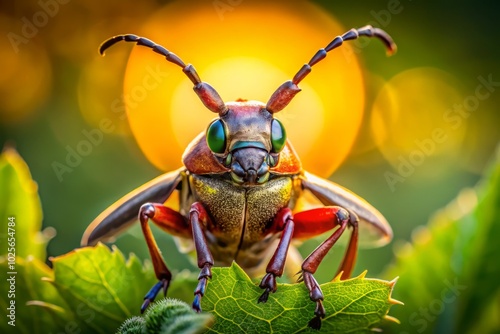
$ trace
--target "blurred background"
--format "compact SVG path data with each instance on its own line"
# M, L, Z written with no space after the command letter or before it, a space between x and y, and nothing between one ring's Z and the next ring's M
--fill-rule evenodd
M137 187L166 171L179 167L182 151L194 136L205 129L213 115L203 107L180 69L146 48L132 48L131 44L117 44L102 58L96 50L103 40L119 33L132 33L149 37L179 55L186 63L193 63L203 80L212 84L226 101L242 98L266 101L276 88L291 77L319 49L350 28L370 24L385 29L398 44L398 53L388 58L380 41L365 39L346 43L317 65L301 85L302 91L287 109L279 113L302 160L305 169L335 181L365 198L384 214L394 229L394 242L382 248L361 250L355 275L367 268L371 277L379 275L392 260L399 247L410 240L415 227L425 225L432 215L458 195L461 189L477 184L500 139L500 92L498 4L492 1L454 3L447 1L357 1L355 5L347 1L270 2L245 0L175 2L147 0L139 2L117 1L44 0L0 3L0 56L0 146L14 146L28 163L42 199L45 227L54 227L58 233L48 246L49 256L61 255L79 246L85 227L110 204ZM132 228L115 242L124 253L133 252L148 259L146 245L138 228ZM194 268L178 251L168 235L155 233L172 269ZM325 261L317 278L321 282L331 279L341 254L340 248ZM306 242L300 249L305 255L319 243L319 239Z

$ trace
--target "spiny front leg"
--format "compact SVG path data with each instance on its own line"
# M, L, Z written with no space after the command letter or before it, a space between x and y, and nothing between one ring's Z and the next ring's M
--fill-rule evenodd
M280 210L274 219L274 223L277 229L283 231L277 248L266 269L266 273L259 286L265 290L258 300L258 303L267 301L270 292L274 293L277 289L276 282L276 277L280 277L283 273L286 258L294 230L294 224L291 211L289 208L285 208Z
M203 227L207 228L207 225L211 223L209 215L202 204L198 202L192 204L190 212L190 220L193 238L195 245L197 256L198 267L201 269L198 278L198 284L194 292L194 300L192 306L195 311L201 312L201 300L204 295L208 281L208 278L212 277L211 269L214 263L214 260L208 246L203 229Z
M139 213L139 218L144 236L149 250L156 276L159 282L153 286L144 298L144 301L141 307L142 314L152 301L153 302L158 293L163 289L165 297L171 280L172 275L163 258L150 228L149 223L150 219L157 225L167 230L174 230L180 233L185 233L188 226L181 214L161 204L148 203L141 206Z
M321 327L321 319L325 317L326 313L323 303L324 297L320 287L313 275L326 255L344 232L350 221L349 213L345 209L338 207L325 207L302 212L296 214L294 218L297 224L297 237L303 234L311 233L309 230L314 230L315 233L328 227L332 228L338 226L334 233L314 250L303 262L301 276L298 281L303 280L309 292L310 299L317 304L314 312L315 317L310 320L308 324L311 328L319 330ZM349 270L352 269L352 264L348 264ZM345 264L350 261L344 261Z

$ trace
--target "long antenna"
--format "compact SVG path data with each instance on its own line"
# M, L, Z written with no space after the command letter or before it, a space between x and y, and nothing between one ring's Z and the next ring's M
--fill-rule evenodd
M279 112L288 105L293 98L300 90L298 85L311 71L313 66L325 58L328 52L341 46L344 41L358 39L360 36L375 37L381 40L384 44L386 46L388 55L396 53L397 47L392 38L386 32L381 29L368 25L358 29L352 29L340 36L335 37L325 48L318 50L308 63L304 64L300 70L295 75L293 79L284 83L273 93L268 102L266 108L269 112L274 113Z
M193 89L199 97L202 102L208 109L221 115L225 114L227 112L227 108L221 97L214 88L207 83L201 81L198 74L195 69L191 64L186 65L179 57L162 46L146 38L131 34L125 34L112 37L102 43L99 49L99 53L104 56L106 49L121 41L130 42L134 42L138 45L150 48L155 52L165 57L167 61L175 64L181 67L183 71L192 82L194 85Z

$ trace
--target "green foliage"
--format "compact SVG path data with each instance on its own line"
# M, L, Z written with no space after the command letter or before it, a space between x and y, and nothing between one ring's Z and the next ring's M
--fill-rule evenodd
M45 249L49 236L40 232L42 221L41 204L37 192L37 185L31 178L28 167L15 150L6 148L0 157L0 234L2 247L0 252L0 307L4 310L11 306L11 302L15 302L16 331L20 333L44 333L44 328L49 325L56 328L60 325L58 314L64 311L59 305L64 303L53 287L46 287L41 277L51 277L52 273L49 267L45 264ZM33 300L42 300L51 301L52 304L47 304L47 312L40 312L35 307L26 305ZM12 319L7 318L0 322L0 332L5 333L9 332L14 328L7 323ZM5 312L10 315L11 310Z
M32 179L27 165L14 149L6 148L0 157L0 233L2 244L6 245L9 217L14 217L15 221L16 255L25 258L30 255L42 261L45 261L45 253L46 243L48 238L40 232L42 224L42 216L41 205L37 190L37 185ZM0 251L0 255L7 255L7 247L3 247Z
M29 256L28 259L17 258L16 263L15 275L6 274L11 271L8 267L8 263L5 258L0 260L0 274L2 283L0 286L0 303L2 310L6 310L9 305L11 300L15 300L15 306L16 328L19 333L46 333L46 328L57 329L63 328L65 322L62 318L65 311L65 305L55 288L49 286L41 279L45 277L52 277L53 274L49 267L39 260ZM8 290L10 290L10 284L5 284L7 278L15 276L15 298L8 298ZM0 324L0 333L10 333L13 328L3 318ZM42 307L47 311L42 311L34 305L33 300L44 301L46 302L37 304ZM7 310L7 315L11 312ZM26 305L29 303L33 305Z
M184 334L193 333L193 334L203 332L206 326L209 326L213 322L213 317L209 314L199 314L192 310L191 306L181 301L169 298L158 301L149 308L145 315L146 328L148 333L180 333Z
M463 277L469 288L465 291L459 307L459 315L460 321L458 328L473 330L477 319L485 312L487 307L493 303L498 306L500 287L499 281L500 273L500 262L498 258L500 251L498 240L500 233L500 150L498 151L499 159L491 174L490 178L484 180L478 195L480 199L469 222L470 226L470 240L464 240L467 246L463 261Z
M236 263L229 268L213 268L213 278L208 285L206 294L202 302L203 309L215 315L216 319L214 326L209 329L208 333L274 333L317 332L307 327L308 322L314 315L315 303L310 301L308 292L304 284L279 284L277 292L269 296L269 300L265 303L258 304L257 301L263 290L258 287ZM356 278L348 280L331 282L321 285L325 297L324 304L327 314L322 323L321 332L330 333L339 333L368 332L384 318L394 321L392 317L386 316L392 304L398 303L390 298L394 282L390 282L373 279L365 279L364 274Z
M65 255L53 259L54 271L54 278L49 281L57 290L67 304L70 312L77 321L78 326L86 332L108 333L113 332L129 317L139 315L141 302L145 294L157 282L153 271L150 265L144 267L137 258L132 254L127 262L125 258L115 247L112 252L105 245L99 244L97 246L78 249ZM179 278L171 283L168 295L185 299L184 285L191 285L194 290L196 280L182 273Z
M126 320L118 330L118 334L135 334L158 333L166 334L170 333L183 334L192 334L201 333L213 322L213 318L210 314L204 313L199 314L194 312L189 305L179 300L168 298L154 303L148 309L144 317L133 317Z
M82 326L96 332L107 333L115 331L124 319L138 314L139 308L138 302L140 302L148 288L156 282L150 271L145 271L139 260L134 255L127 261L119 251L111 251L105 246L100 244L95 247L78 249L65 255L53 259L54 273L54 279L50 281L67 303L70 310L82 320Z
M54 277L49 280L65 301L66 307L52 308L65 310L56 314L57 322L71 321L71 328L89 332L107 333L112 332L127 318L138 313L140 302L147 291L156 281L150 268L144 269L134 255L127 262L118 250L111 251L101 243L95 247L83 248L54 259ZM206 311L213 313L216 319L216 325L209 332L221 333L232 332L266 332L285 333L307 331L307 323L312 316L314 307L303 284L284 284L279 286L277 293L271 295L267 303L258 305L256 301L263 291L234 263L230 268L213 268L214 278L210 282L202 305ZM389 298L394 283L358 277L354 279L327 283L321 286L325 295L325 304L328 314L323 322L322 331L339 333L367 331L385 317L391 304L396 303ZM145 327L148 333L167 332L176 327L175 334L182 329L186 333L197 332L201 326L209 322L210 317L193 314L189 306L185 303L160 300L155 307L151 307L145 315ZM181 275L172 282L168 295L182 295L186 298L180 287L191 284L190 300L195 282L190 276ZM57 304L52 298L41 298L46 303L34 303L49 310L49 305L65 305L59 298ZM141 320L134 319L122 326L122 330L129 331L134 327L140 327ZM40 285L39 290L45 289Z
M85 333L112 333L129 317L139 315L141 301L148 290L156 281L151 265L144 267L135 256L131 256L127 262L124 256L117 250L110 251L105 245L99 244L97 246L79 249L62 256L53 259L54 269L52 270L42 263L36 260L25 261L18 257L18 279L22 278L23 282L17 281L18 289L16 323L22 328L26 326L25 333L44 333L48 329L78 331ZM181 272L169 288L169 296L185 298L185 285L191 286L190 296L196 284L196 279ZM176 326L186 326L183 322L194 320L186 316L183 321L177 321ZM7 296L6 290L1 297ZM184 308L191 309L186 303ZM4 261L0 267L6 266ZM159 319L153 315L152 319Z
M394 313L402 322L398 330L404 329L409 332L423 332L472 333L478 332L477 323L481 324L481 332L500 331L498 313L491 317L500 306L500 286L497 281L500 276L500 262L498 256L500 249L498 238L500 234L500 159L497 159L490 173L476 189L464 189L456 199L434 217L427 227L421 228L414 233L413 244L406 244L397 251L397 263L386 273L389 278L396 273L401 276L395 296L405 301L406 307L396 309Z
M48 240L47 236L40 233L42 214L36 186L25 163L14 150L8 149L0 157L0 195L1 231L2 243L8 239L8 217L15 217L15 262L8 262L14 257L7 257L7 247L3 248L0 254L0 278L2 282L15 275L15 283L12 287L14 295L10 296L11 284L0 284L0 306L5 310L10 306L11 300L15 300L15 328L6 321L0 321L0 333L38 333L57 332L104 333L114 332L126 318L139 313L140 302L147 291L156 281L150 264L144 267L134 255L127 262L119 251L112 252L106 247L102 245L77 250L53 259L54 271L45 264L45 247ZM179 298L190 298L197 279L183 273L179 273L176 280L171 284L169 295Z
M129 318L122 324L118 330L117 334L141 334L146 333L146 325L145 321L143 317L135 316L130 318Z

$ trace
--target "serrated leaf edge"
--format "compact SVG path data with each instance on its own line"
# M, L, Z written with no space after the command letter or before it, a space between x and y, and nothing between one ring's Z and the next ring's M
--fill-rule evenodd
M395 285L399 279L399 275L389 282L389 284L391 288L389 296L389 303L393 305L404 305L404 303L403 302L396 299L392 298L392 295Z
M333 282L340 282L341 280L342 274L343 276L343 271L341 271L330 281Z
M388 309L386 314L382 318L386 320L397 324L401 324L400 320L388 314L392 305L404 305L404 303L400 301L393 298L392 297L393 291L396 284L399 279L399 275L392 280L388 283L390 287L388 302L391 304Z
M391 297L395 286L398 280L399 280L399 276L395 277L393 280L389 281L373 278L366 278L368 270L366 270L356 277L350 278L345 280L341 280L342 272L335 276L331 283L338 283L342 282L359 280L378 281L390 287L388 302L390 305L388 309L386 314L381 318L394 323L400 324L400 320L388 314L392 305L404 305L404 303ZM383 331L378 328L370 328L371 331L377 332ZM321 283L320 287L324 285Z
M396 318L387 314L382 318L388 321L394 322L395 323L400 324L400 323L399 319Z
M355 277L343 280L340 279L342 274L342 271L337 275L329 282L324 283L319 285L322 287L327 284L332 283L344 283L350 281L364 280L367 281L377 282L384 285L389 288L389 292L387 302L390 304L387 308L386 314L380 317L378 322L371 324L374 325L378 324L382 321L385 320L399 324L401 322L396 318L389 315L388 314L393 304L405 305L400 301L392 298L393 289L399 278L400 277L396 277L390 281L385 280L376 278L366 278L368 271L366 270L362 272L362 273ZM243 278L250 281L254 285L259 284L252 281L246 273L234 262L227 268L235 272L235 277L239 279ZM296 285L301 283L278 283L278 290L280 286L291 286ZM377 327L368 327L364 330L377 331Z

